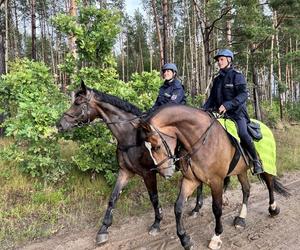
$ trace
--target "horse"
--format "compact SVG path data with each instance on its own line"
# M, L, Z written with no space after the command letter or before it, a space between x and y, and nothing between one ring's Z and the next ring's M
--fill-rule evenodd
M162 219L162 210L159 202L157 188L157 180L155 168L153 161L143 143L138 143L137 140L139 132L136 125L138 119L142 116L142 112L135 106L115 96L109 95L104 93L87 87L82 80L81 86L76 92L71 106L62 116L57 124L58 131L63 132L77 126L87 125L97 118L104 122L117 140L117 149L116 153L119 166L119 170L117 179L108 203L102 224L96 236L96 244L99 245L106 243L108 240L108 229L112 224L112 212L115 206L121 192L128 182L130 178L136 174L142 177L146 186L152 205L154 209L155 217L154 223L149 227L149 234L154 235L158 234L160 230L160 223ZM197 199L195 208L192 211L192 215L196 216L201 208L203 203L202 185L199 185L197 192Z
M234 218L234 225L237 227L245 227L246 223L247 208L250 191L250 186L247 174L249 166L247 157L239 157L233 170L229 170L230 164L237 150L229 138L226 132L216 118L211 116L202 110L182 105L165 105L150 116L140 121L140 126L142 129L142 138L148 146L147 147L159 173L169 179L173 174L175 169L174 162L181 161L182 180L179 194L174 207L176 223L177 234L184 249L191 249L193 244L183 225L182 216L182 210L185 202L199 184L200 183L205 183L210 187L212 198L212 208L215 219L215 227L214 234L208 246L211 249L220 249L222 244L221 235L223 231L221 218L222 212L222 198L224 181L228 176L237 175L239 181L242 187L243 198L242 205L239 215ZM275 216L279 214L280 210L274 199L274 191L286 197L290 195L287 189L274 176L265 172L260 175L260 179L266 184L269 194L269 212L271 216ZM178 142L179 142L185 151L178 159L174 154Z

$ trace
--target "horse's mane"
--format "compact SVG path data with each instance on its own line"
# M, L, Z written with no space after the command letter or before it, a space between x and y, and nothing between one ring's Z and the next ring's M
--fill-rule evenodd
M188 105L184 104L168 103L166 104L165 104L156 109L152 112L147 115L144 119L144 121L149 122L151 119L152 118L156 116L156 114L163 110L167 108L174 107L191 108L195 108Z
M97 99L100 101L108 103L121 109L126 112L129 112L133 114L138 116L142 114L142 111L134 105L130 103L127 101L123 100L118 97L108 94L101 92L95 89L88 89L91 90L95 93L96 100Z

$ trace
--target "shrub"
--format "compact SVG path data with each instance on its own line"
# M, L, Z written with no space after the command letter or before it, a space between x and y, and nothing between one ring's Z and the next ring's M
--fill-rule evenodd
M15 160L22 171L34 176L40 177L46 181L57 181L67 172L69 168L67 164L61 160L60 154L60 150L56 133L55 122L65 108L65 100L60 93L51 76L47 67L42 63L34 62L27 59L22 60L18 60L11 64L10 73L4 76L0 89L7 104L6 111L10 116L4 123L7 136L12 136L15 140L15 144L2 153L2 158Z

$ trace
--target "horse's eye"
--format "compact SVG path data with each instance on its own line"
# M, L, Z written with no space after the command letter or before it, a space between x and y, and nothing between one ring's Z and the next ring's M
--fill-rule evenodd
M156 152L156 151L160 150L161 146L159 145L157 146L152 147L152 150Z

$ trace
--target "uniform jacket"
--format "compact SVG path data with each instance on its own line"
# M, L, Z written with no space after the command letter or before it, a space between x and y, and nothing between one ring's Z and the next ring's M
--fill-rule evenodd
M245 77L242 73L231 67L231 68L224 70L220 70L218 75L214 79L213 84L210 95L203 107L205 109L210 109L217 110L222 105L226 108L226 112L231 118L235 119L244 117L248 118L246 106L246 102L248 97L248 94Z
M182 86L181 82L177 79L176 78L171 81L165 81L163 85L160 87L158 96L154 105L150 110L153 111L162 105L170 103L179 104L184 104L186 103L186 99L183 84Z

